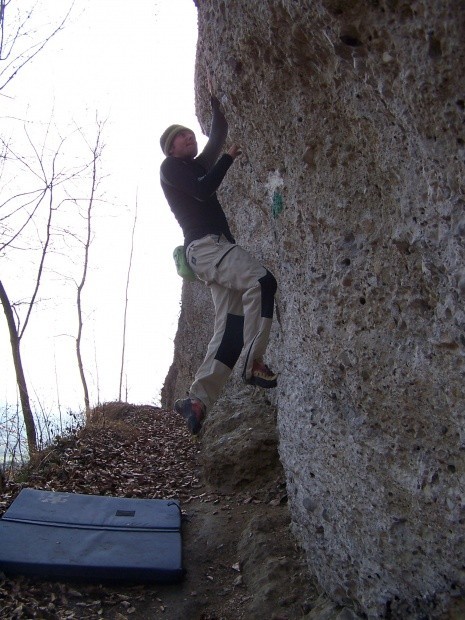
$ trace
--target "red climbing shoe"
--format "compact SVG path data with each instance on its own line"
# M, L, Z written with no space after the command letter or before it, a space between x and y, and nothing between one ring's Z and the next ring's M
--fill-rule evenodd
M197 398L189 398L185 399L180 399L176 401L174 405L175 411L181 415L185 419L188 428L192 435L196 435L199 433L204 418L206 414L206 409L204 404Z
M250 378L246 380L247 384L253 385L267 389L277 387L277 375L271 371L267 365L260 361L254 361L252 369L252 373Z

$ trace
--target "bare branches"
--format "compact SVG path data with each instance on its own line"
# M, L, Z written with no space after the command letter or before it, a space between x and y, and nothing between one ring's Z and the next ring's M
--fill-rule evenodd
M48 124L45 135L41 137L41 144L39 148L37 138L32 137L28 128L24 125L24 134L29 151L21 155L17 150L0 138L0 143L3 147L5 154L5 160L8 165L5 171L6 180L0 188L0 195L10 192L9 197L4 197L0 202L0 253L16 242L33 220L47 196L49 205L54 190L80 178L92 165L92 159L80 163L73 168L63 167L61 160L65 143L75 136L83 140L82 131L76 127L70 135L58 139L56 146L47 144L55 139L50 133L50 124ZM32 187L24 191L18 191L20 186L23 190L26 185ZM61 200L59 205L65 201Z
M53 254L58 248L61 252L59 269L62 270L63 258L68 261L67 271L59 277L76 282L79 326L77 340L78 363L85 394L85 408L90 409L89 397L81 352L81 343L83 324L82 296L89 265L89 253L92 236L92 210L96 203L99 180L98 163L102 150L102 134L104 123L97 121L97 135L94 145L90 145L82 129L76 126L70 135L64 138L51 129L52 124L40 128L45 131L40 140L25 127L27 153L21 154L9 144L2 142L10 167L0 192L14 192L0 203L0 227L4 225L3 238L0 247L12 266L23 263L12 260L17 251L19 238L24 249L23 258L27 261L29 278L23 278L22 289L30 289L29 293L22 293L23 302L10 303L3 285L0 291L10 334L14 364L24 417L30 454L37 448L37 438L20 353L20 344L39 300L39 292L48 281L44 276L54 272ZM76 246L84 250L80 280L76 276L77 264L72 262L76 255ZM70 152L75 152L74 168L66 168ZM90 178L90 189L85 199L83 181ZM64 253L63 239L70 241L71 251ZM81 154L83 143L91 153ZM69 267L75 272L74 278ZM24 189L18 192L15 187Z
M44 48L65 26L74 5L73 1L59 24L38 40L34 40L38 33L31 29L31 18L37 6L37 2L30 10L26 11L18 6L13 14L15 4L13 0L0 0L0 92L17 76L18 72L34 59Z
M3 280L0 284L0 299L6 316L10 337L12 354L30 454L37 449L37 431L31 409L21 357L20 346L26 330L30 331L31 317L39 302L46 302L47 290L51 288L53 279L59 273L62 280L75 283L77 291L78 320L79 324L77 342L79 368L85 391L85 406L89 410L89 398L81 353L81 341L83 325L82 296L89 266L89 251L92 238L92 210L95 205L99 180L97 162L101 155L103 123L97 122L97 138L91 147L81 127L74 126L65 138L55 123L53 109L46 123L10 117L9 134L4 130L0 139L0 256L4 259ZM64 27L74 6L74 0L68 0L63 8L63 16L55 25L47 24L46 6L42 7L39 0L0 0L0 95L25 66L29 64ZM12 290L15 301L11 303L4 286L5 278L9 280L8 288ZM76 256L76 245L83 253L81 274ZM90 192L83 192L83 181L90 182ZM82 155L83 143L88 147L90 154Z
M34 306L41 282L44 265L51 236L51 228L53 212L53 183L49 189L49 205L48 216L45 231L45 241L43 244L42 251L35 283L35 285L23 326L19 335L20 340L27 326L32 310Z

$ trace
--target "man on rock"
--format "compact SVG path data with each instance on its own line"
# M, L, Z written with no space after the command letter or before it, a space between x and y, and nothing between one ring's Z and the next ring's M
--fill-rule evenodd
M235 242L216 193L230 166L241 153L240 147L233 144L227 153L220 155L227 136L228 126L217 98L212 96L212 124L209 139L203 151L199 155L194 131L180 125L172 125L165 130L160 139L161 147L166 157L160 168L161 185L170 207L183 231L186 259L195 274L210 287L215 309L214 333L207 350L206 357L197 372L187 398L175 401L175 410L183 416L191 433L195 435L200 431L205 416L215 402L243 350L244 354L243 380L248 384L268 388L277 387L277 377L263 361L271 327L277 283L273 275L252 256Z

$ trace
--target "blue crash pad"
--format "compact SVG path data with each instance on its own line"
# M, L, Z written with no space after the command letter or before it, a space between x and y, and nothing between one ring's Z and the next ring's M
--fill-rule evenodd
M109 580L133 582L162 582L169 583L178 581L183 577L182 559L181 514L179 503L173 500L135 499L44 491L24 488L0 520L0 570L7 574L25 574L51 579L82 579L94 581Z

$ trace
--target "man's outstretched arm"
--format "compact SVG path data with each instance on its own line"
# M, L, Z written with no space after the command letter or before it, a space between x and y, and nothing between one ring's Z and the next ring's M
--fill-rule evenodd
M228 124L222 111L219 100L214 96L211 97L212 117L212 123L208 141L201 154L197 158L200 162L207 170L211 169L217 160L221 153L228 133Z

